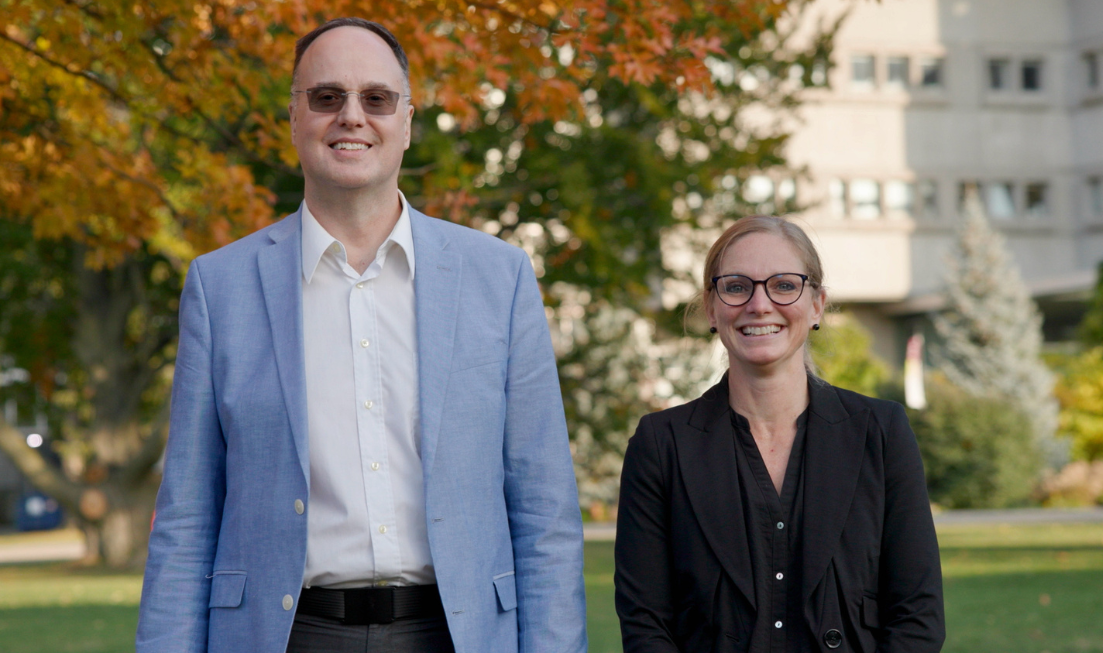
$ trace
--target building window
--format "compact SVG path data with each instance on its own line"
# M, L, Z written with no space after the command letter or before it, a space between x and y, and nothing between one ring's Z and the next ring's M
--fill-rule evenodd
M1099 89L1100 83L1099 57L1095 52L1084 53L1083 59L1085 67L1086 79L1086 84L1089 89Z
M911 215L915 213L915 185L909 182L895 180L884 183L884 190L886 211L891 214L895 213Z
M1027 60L1022 63L1022 89L1025 91L1040 91L1042 88L1042 61L1038 60Z
M979 199L980 190L980 186L979 182L970 180L971 181L964 181L959 184L958 201L958 213L964 215L967 208L967 204L971 194L976 194Z
M1013 218L1016 214L1013 184L1008 182L991 182L983 184L983 195L985 209L989 217L993 219L1004 220Z
M937 186L937 182L928 179L919 181L916 186L918 201L918 209L921 216L928 217L935 217L939 215Z
M1027 216L1036 217L1043 217L1049 215L1048 192L1048 184L1042 182L1028 183L1025 189L1025 208Z
M1011 84L1011 65L1009 59L990 59L988 62L988 87L992 90L1005 90L1009 88Z
M875 79L875 61L873 55L863 55L853 55L851 58L852 81L855 86L865 89L873 87Z
M1093 217L1103 217L1103 178L1099 177L1092 177L1087 180L1089 208Z
M909 87L909 77L910 71L909 58L902 56L895 56L887 58L887 77L886 82L888 86L902 89Z
M847 214L847 192L846 184L843 180L834 179L829 182L829 203L831 215L835 217L845 217Z
M880 185L876 181L868 179L855 179L850 182L851 216L855 219L866 220L875 219L881 216L880 195Z
M920 65L920 84L924 87L942 87L944 82L943 78L944 58L927 58L922 61Z

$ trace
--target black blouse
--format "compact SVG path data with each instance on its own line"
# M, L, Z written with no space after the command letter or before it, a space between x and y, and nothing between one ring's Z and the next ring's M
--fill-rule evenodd
M752 631L749 650L754 653L798 653L818 651L815 640L805 624L800 593L802 553L801 537L804 497L804 455L808 410L797 419L797 432L790 454L781 492L779 496L745 418L732 410L731 418L737 444L735 448L740 491L747 536L747 549L750 553L754 579L757 617Z

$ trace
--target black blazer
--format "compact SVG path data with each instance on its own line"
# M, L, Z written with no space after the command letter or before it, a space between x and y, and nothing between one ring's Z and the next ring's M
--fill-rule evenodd
M888 653L940 651L945 636L940 560L919 450L901 405L873 399L812 379L804 463L803 550L801 595L805 621L821 650ZM616 607L621 623L625 652L730 652L747 650L756 615L754 585L739 488L726 378L693 402L643 417L628 446L623 467L616 540Z

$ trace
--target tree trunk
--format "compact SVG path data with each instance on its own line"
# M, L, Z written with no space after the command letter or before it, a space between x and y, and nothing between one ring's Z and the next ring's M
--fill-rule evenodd
M164 446L163 429L159 429L144 442L140 450L124 465L107 470L105 477L97 483L75 481L65 476L62 471L48 464L38 452L28 447L22 435L0 418L0 448L36 488L54 498L71 514L75 516L85 534L86 544L86 563L95 564L102 563L117 569L140 569L144 564L154 505L161 476L152 470Z
M111 507L101 521L90 525L98 531L99 556L107 566L118 569L125 568L141 569L145 562L159 475L152 475L139 486L125 492L117 489L106 493L112 498Z

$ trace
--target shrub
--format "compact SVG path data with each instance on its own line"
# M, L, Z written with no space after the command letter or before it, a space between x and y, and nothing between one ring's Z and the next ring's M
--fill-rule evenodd
M932 374L927 381L928 408L921 410L908 409L908 416L917 438L924 463L931 502L946 508L1000 508L1028 503L1034 490L1041 465L1041 457L1036 446L1030 420L1018 409L1004 400L973 396L952 385L941 376Z
M1103 458L1103 346L1096 346L1066 361L1059 368L1059 375L1055 393L1060 403L1060 434L1071 440L1072 455L1074 459L1091 461Z
M877 396L881 387L891 378L887 365L872 353L872 337L851 313L843 312L825 316L824 330L813 335L809 340L812 356L821 378L836 386L870 396Z

